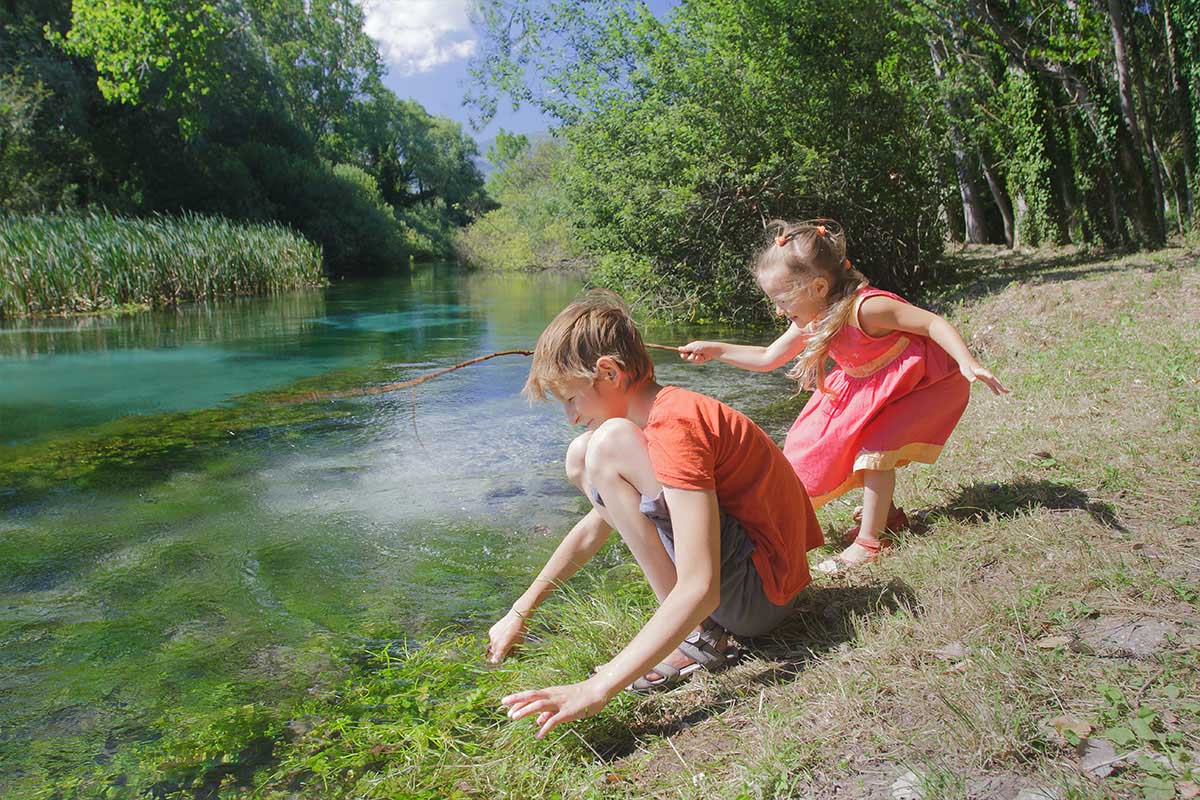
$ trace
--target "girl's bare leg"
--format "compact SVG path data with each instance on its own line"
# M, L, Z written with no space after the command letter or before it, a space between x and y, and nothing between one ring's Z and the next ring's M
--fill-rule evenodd
M896 476L895 469L864 471L863 509L857 540L851 544L835 559L828 559L816 567L823 572L834 572L840 567L861 565L874 559L882 545L880 538L886 528L888 515L892 508Z

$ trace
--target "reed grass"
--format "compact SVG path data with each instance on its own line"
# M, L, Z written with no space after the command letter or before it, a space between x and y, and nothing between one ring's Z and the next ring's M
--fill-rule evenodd
M0 317L94 312L133 304L164 306L221 296L265 294L324 283L321 247L276 223L246 225L219 218L187 213L177 217L159 216L137 219L103 215L71 216L0 216Z

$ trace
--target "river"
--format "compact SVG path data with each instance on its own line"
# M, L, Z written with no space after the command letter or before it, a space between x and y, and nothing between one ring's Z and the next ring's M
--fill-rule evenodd
M563 479L561 457L573 432L556 403L531 406L519 396L529 359L505 355L406 390L352 399L294 402L297 395L401 380L492 351L532 347L539 330L581 289L579 279L553 275L471 275L441 264L398 278L354 282L267 298L229 300L128 316L12 321L0 325L0 763L0 788L36 763L42 771L104 761L126 743L153 736L155 722L169 707L202 709L301 692L339 657L384 642L417 642L446 628L480 632L520 591L585 505ZM746 410L786 397L786 379L682 364L668 353L654 353L661 381L703 390ZM647 339L676 344L701 335L737 335L726 331L686 327L650 329Z

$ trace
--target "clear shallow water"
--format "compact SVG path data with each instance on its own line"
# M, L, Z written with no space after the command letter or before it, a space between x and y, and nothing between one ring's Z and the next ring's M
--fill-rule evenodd
M381 641L427 637L448 626L479 631L519 592L584 506L562 478L561 454L574 433L554 403L530 407L519 395L529 361L519 356L498 358L422 384L416 391L299 405L279 403L279 393L317 391L403 379L495 350L530 348L544 324L578 292L578 280L555 276L469 276L433 267L412 276L263 299L239 300L113 319L26 321L0 326L0 765L0 788L17 781L102 760L127 744L151 737L162 716L303 692L339 654ZM666 353L655 353L661 380L705 391L743 408L761 407L786 395L786 380L709 367L686 367ZM649 340L680 344L701 331L658 328Z

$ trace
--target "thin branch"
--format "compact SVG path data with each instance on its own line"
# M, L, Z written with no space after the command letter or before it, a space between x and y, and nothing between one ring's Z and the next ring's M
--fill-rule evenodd
M427 381L468 366L501 356L510 355L532 356L533 350L515 349L495 352L457 363L451 366L412 379L375 386L328 392L310 392L293 395L280 399L280 403L292 403L315 402L334 399L380 394L415 387ZM645 343L646 348L678 352L680 347L649 343Z

